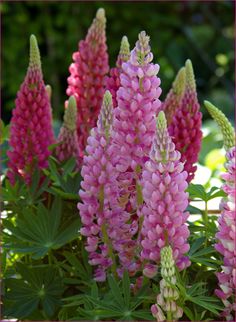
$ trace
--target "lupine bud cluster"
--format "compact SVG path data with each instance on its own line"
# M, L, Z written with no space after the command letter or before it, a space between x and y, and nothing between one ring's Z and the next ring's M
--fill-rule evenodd
M9 162L8 165L9 169L7 174L11 183L14 184L16 176L21 176L27 184L30 184L34 170L38 167L40 169L46 168L48 164L47 159L51 153L48 148L52 144L54 143L54 136L52 126L52 116L48 93L47 93L42 74L40 55L36 39L34 35L31 35L30 40L30 57L28 71L19 91L15 103L16 107L13 111L13 115L11 121L10 139L9 141L10 151L8 151Z
M79 149L82 157L90 129L95 126L100 109L103 95L105 91L105 76L108 72L109 68L108 63L108 59L105 29L106 21L104 9L99 9L86 37L86 39L79 42L79 50L73 54L74 63L71 64L69 69L70 75L68 79L68 84L67 95L71 96L75 96L77 104L78 113L77 122L77 130L79 142Z
M121 68L123 62L127 62L129 60L130 54L130 49L128 39L125 35L122 39L121 43L120 50L116 63L116 67L110 69L109 77L106 78L106 88L111 92L113 101L113 106L117 108L117 102L116 95L118 90L120 86L120 74L122 70Z
M236 148L232 146L226 154L227 163L225 164L227 172L221 176L225 181L223 189L227 195L226 199L222 199L221 206L222 212L218 221L219 225L219 230L216 235L217 243L215 246L216 250L223 255L223 261L222 272L218 273L217 274L220 289L216 289L216 295L221 298L226 308L223 313L227 320L232 320L233 318L231 312L236 312L235 296L236 286L236 247L235 249L236 241L236 222L235 201L236 187L235 189L236 165Z
M56 157L57 157L59 161L63 162L67 160L73 156L76 159L78 167L79 167L81 161L80 159L79 152L79 148L77 132L77 127L76 129L77 121L76 123L77 117L77 112L76 101L75 99L72 95L69 99L68 105L64 113L64 121L57 139L57 141L59 144L56 149Z
M181 103L180 107L177 110L173 117L173 119L168 128L169 132L172 137L177 149L181 154L181 160L184 164L184 169L188 172L187 182L190 182L194 178L194 174L197 168L194 164L198 161L198 155L200 151L202 134L201 129L201 122L202 114L200 111L200 107L197 98L196 87L192 65L190 60L187 60L185 65L186 81L185 89Z
M224 146L226 150L227 150L233 146L235 145L235 135L234 130L231 124L224 114L216 107L214 105L207 101L204 101L205 106L212 117L216 122L220 128L223 135Z
M165 113L165 114L168 126L172 121L173 117L176 111L181 105L182 100L185 88L186 77L185 68L186 67L182 67L179 71L172 85L171 89L167 95L165 100L162 105L161 108Z
M178 319L183 315L183 310L176 304L176 300L180 297L177 288L175 287L176 281L175 262L173 258L172 249L170 246L166 246L161 249L161 273L162 279L160 282L160 293L157 297L157 304L152 305L151 309L152 315L156 318L158 322L167 320L170 321Z
M150 160L145 163L145 168L142 176L143 196L145 203L142 209L142 213L144 217L142 232L143 239L141 243L143 248L141 254L142 259L151 262L144 268L144 274L151 277L155 274L155 266L152 268L151 264L155 265L160 259L160 253L162 248L168 244L170 244L173 250L173 255L177 266L181 270L190 265L189 259L184 255L189 249L189 245L187 239L189 235L189 231L186 222L189 214L185 210L188 204L188 193L184 192L187 187L187 173L184 169L184 165L180 160L181 155L179 151L175 150L175 146L168 132L166 119L163 110L158 114L156 135L154 139L150 153Z

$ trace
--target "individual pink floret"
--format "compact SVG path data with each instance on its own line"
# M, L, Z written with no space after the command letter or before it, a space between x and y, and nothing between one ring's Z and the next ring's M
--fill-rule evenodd
M8 153L9 160L8 165L9 169L7 174L11 183L14 184L16 176L21 176L27 184L30 184L33 172L37 168L42 169L48 167L48 158L51 153L48 148L52 144L54 143L54 137L52 125L52 116L49 98L43 79L41 67L40 55L37 43L36 37L31 34L30 41L30 56L29 65L25 79L19 91L18 91L15 103L15 107L11 121L9 145L10 149Z

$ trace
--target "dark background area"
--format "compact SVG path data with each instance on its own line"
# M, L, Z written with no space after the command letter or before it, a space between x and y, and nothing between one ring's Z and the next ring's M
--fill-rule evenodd
M60 1L55 2L33 1L20 2L1 2L2 24L2 78L1 87L2 95L3 117L4 122L9 122L16 94L24 78L28 64L29 36L33 33L37 37L41 53L45 83L51 85L53 89L53 95L52 100L54 119L61 119L66 95L68 68L72 60L72 53L77 50L78 41L85 38L88 29L98 8L102 7L106 10L107 22L107 41L110 58L110 67L114 66L119 48L122 36L127 34L132 49L139 33L143 29L151 36L151 44L155 62L159 63L162 92L161 99L164 99L178 70L188 57L192 60L196 76L199 99L201 106L204 99L208 99L222 110L233 121L234 99L234 1L194 1L118 2L84 2ZM209 117L206 111L202 108L205 119Z

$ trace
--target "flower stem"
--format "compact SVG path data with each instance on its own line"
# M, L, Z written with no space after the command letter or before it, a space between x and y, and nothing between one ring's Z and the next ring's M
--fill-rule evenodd
M116 261L112 246L111 240L110 240L108 235L107 232L107 227L106 223L103 223L101 228L103 237L103 241L108 247L108 254L111 259L112 259L112 263L111 270L114 275L115 278L119 277L117 276L116 265Z

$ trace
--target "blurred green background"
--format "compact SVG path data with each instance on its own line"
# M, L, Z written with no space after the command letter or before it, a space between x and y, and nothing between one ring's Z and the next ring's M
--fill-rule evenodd
M19 2L1 2L2 22L2 92L3 120L7 123L10 119L16 94L24 78L28 63L29 37L32 32L37 36L42 58L45 83L52 85L53 91L52 99L54 119L61 119L66 95L68 68L72 60L72 53L77 50L78 41L84 38L98 7L105 7L107 19L107 40L111 66L114 66L122 36L127 34L132 49L140 31L145 30L150 35L154 61L160 64L160 70L159 75L162 81L162 101L168 91L177 71L184 63L188 57L192 60L196 76L200 104L206 98L224 111L227 116L233 120L234 92L234 1L213 1L209 2L195 1L117 2L84 2L60 1L52 2L23 1ZM205 119L209 117L206 111L202 108Z

